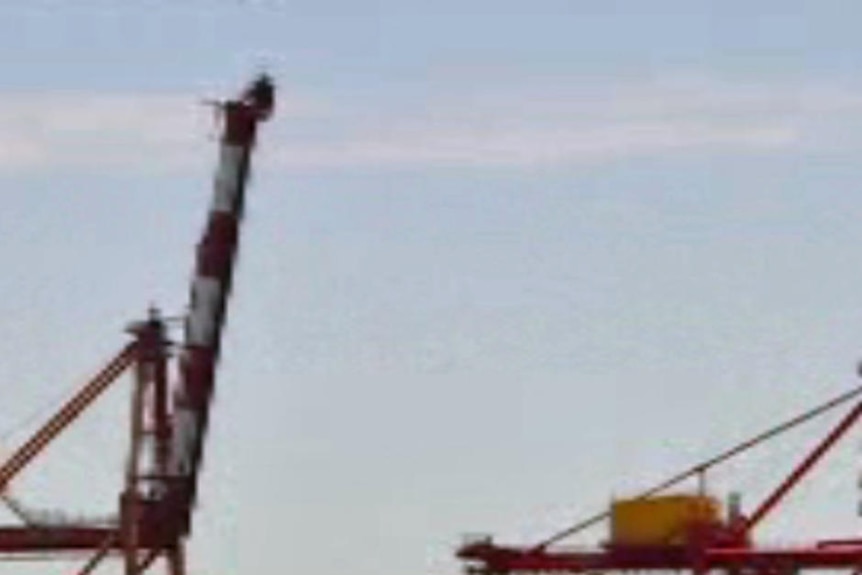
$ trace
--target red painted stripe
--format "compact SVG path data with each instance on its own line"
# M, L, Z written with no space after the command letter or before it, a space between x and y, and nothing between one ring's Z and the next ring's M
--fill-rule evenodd
M213 351L205 347L194 346L186 349L186 354L182 366L184 376L186 404L198 413L205 409L211 394L215 370L215 360Z
M196 275L220 279L228 277L232 266L232 256L238 242L239 222L234 215L220 212L212 212L203 237L198 248L196 270Z
M255 137L257 124L257 117L255 111L246 104L239 102L228 102L225 106L225 111L226 125L222 141L227 144L247 146L253 145Z

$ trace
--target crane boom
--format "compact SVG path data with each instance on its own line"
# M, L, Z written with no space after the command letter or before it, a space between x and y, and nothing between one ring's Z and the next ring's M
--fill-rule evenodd
M274 107L274 85L267 76L261 76L247 88L240 97L220 105L224 121L220 147L220 154L208 219L198 246L194 276L191 283L189 309L185 326L183 355L180 360L180 378L174 399L171 473L177 478L178 500L183 531L189 531L188 516L195 501L198 474L202 463L204 442L207 430L222 336L227 317L227 303L231 290L245 204L246 185L250 174L251 156L259 123L269 118Z

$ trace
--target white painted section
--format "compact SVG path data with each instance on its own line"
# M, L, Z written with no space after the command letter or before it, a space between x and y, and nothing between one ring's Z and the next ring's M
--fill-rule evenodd
M220 159L216 174L212 211L228 213L232 211L236 197L240 187L239 176L240 167L243 155L243 147L235 145L223 144L220 149Z
M221 284L217 279L199 276L193 281L191 300L192 307L190 311L188 322L187 343L191 345L204 346L210 346L214 344L216 332L216 313L221 296Z
M172 473L178 475L188 475L192 470L193 462L192 457L194 447L198 432L198 425L195 412L187 408L181 407L176 410L174 421L175 427L173 431L173 450Z

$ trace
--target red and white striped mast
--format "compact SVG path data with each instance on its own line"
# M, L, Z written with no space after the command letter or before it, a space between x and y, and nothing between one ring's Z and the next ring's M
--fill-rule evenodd
M274 86L269 77L263 75L250 85L240 97L220 105L224 119L219 161L208 219L197 249L196 265L191 285L188 315L185 326L184 347L180 362L180 382L176 388L173 406L173 440L169 473L176 478L177 498L172 498L179 507L182 533L190 531L189 515L195 502L198 476L201 466L223 330L227 320L227 303L231 290L245 204L245 197L258 125L270 117L274 106Z

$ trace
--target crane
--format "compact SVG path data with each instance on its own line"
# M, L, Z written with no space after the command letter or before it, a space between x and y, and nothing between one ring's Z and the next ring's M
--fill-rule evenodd
M0 526L0 555L9 556L84 554L86 559L77 572L82 575L94 572L107 557L119 556L123 559L125 575L137 575L151 569L161 558L170 575L185 575L185 544L192 532L192 515L195 507L216 378L238 251L252 157L259 125L269 119L275 108L275 88L272 79L263 73L236 97L217 104L222 123L218 163L208 215L197 250L181 344L169 340L167 320L154 308L144 318L127 327L132 339L5 461L0 464L0 496L23 524ZM9 492L14 479L127 371L132 375L132 405L129 429L130 445L116 514L97 520L69 520L32 512Z
M844 570L857 574L862 572L862 537L816 541L801 546L767 547L755 543L754 530L768 516L777 510L789 494L862 417L862 387L856 387L680 473L628 499L612 503L611 507L585 519L535 544L524 546L498 544L489 536L472 537L457 549L456 557L464 562L466 572L475 575L519 575L527 573L589 573L635 571L689 571L695 575L702 575L709 571L723 571L731 575L795 575L805 570ZM744 514L737 504L729 506L728 513L722 517L720 504L706 492L706 475L714 468L806 422L852 402L851 407L834 427L804 455L792 470L749 515ZM601 545L575 549L560 544L590 527L610 521L610 538ZM690 479L698 481L695 493L668 493Z

